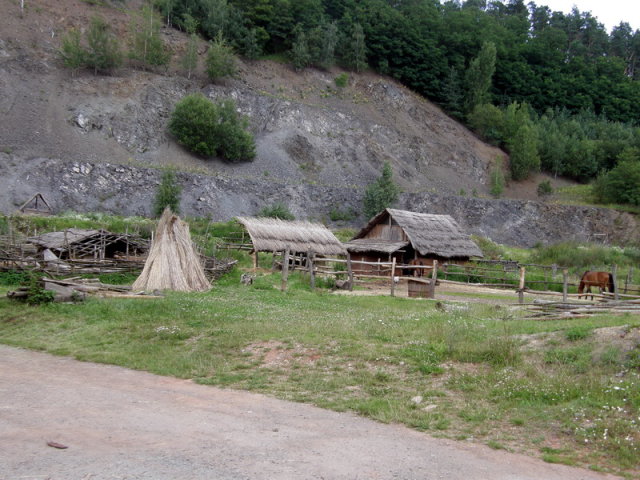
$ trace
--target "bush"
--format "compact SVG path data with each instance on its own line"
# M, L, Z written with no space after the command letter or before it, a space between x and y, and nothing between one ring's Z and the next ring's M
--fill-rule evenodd
M257 216L260 217L267 217L280 219L285 220L295 220L295 216L291 213L287 206L282 203L278 202L270 206L261 209Z
M490 175L491 185L490 191L491 195L497 198L501 196L504 191L505 187L505 178L504 173L502 167L502 160L499 156L494 160L494 165Z
M163 173L161 182L158 187L154 201L153 209L156 217L160 217L167 206L175 213L180 214L180 201L181 187L177 184L175 172L173 169L168 169Z
M538 196L545 196L549 195L553 193L553 188L551 185L550 180L545 180L541 182L540 182L537 188L537 192Z
M169 132L175 136L178 142L194 153L207 157L214 156L220 156L231 161L252 160L255 156L255 145L253 137L246 129L248 128L248 121L236 112L235 103L231 100L225 100L215 104L201 94L194 94L186 97L177 104L169 123Z
M227 76L233 76L236 72L236 60L232 49L223 39L220 34L216 39L211 42L206 59L206 70L207 74L211 80Z
M599 201L606 203L620 203L640 206L640 161L632 160L623 161L610 171L599 176L594 185L594 194Z
M334 81L337 87L343 88L347 86L348 85L349 77L347 73L341 73L341 74L336 77L335 77Z

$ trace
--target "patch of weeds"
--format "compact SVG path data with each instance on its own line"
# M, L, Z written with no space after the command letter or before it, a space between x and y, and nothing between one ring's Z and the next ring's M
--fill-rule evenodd
M512 425L517 426L524 426L525 422L524 419L520 418L512 418L510 421Z
M587 338L592 335L593 328L586 326L575 326L570 328L565 331L565 336L567 340L573 342Z
M348 74L343 72L334 78L334 81L337 87L342 88L346 87L348 84L349 79L349 75Z
M622 353L619 347L613 346L609 346L601 353L599 360L599 364L607 366L612 366L619 365L622 357Z
M507 448L496 440L491 440L487 442L487 446L495 450L507 450Z
M544 358L545 363L549 364L570 365L575 372L579 373L583 373L587 371L591 362L591 349L587 346L578 346L580 347L564 348L558 348L545 351Z

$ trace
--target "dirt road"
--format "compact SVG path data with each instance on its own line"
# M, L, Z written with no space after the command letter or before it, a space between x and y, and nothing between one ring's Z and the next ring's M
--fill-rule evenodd
M475 445L442 440L395 425L384 425L345 413L335 413L306 405L280 401L259 395L198 385L192 382L109 366L81 362L0 345L0 479L71 480L132 479L174 480L287 479L424 479L472 480L527 479L566 480L615 478ZM49 440L66 445L67 449L47 447Z

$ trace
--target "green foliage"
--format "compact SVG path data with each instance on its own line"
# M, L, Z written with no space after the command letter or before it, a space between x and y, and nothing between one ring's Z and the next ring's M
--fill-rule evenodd
M44 289L43 282L37 274L33 273L28 276L27 281L22 285L28 287L28 295L25 299L29 305L38 305L50 303L54 301L54 292Z
M230 161L252 160L255 156L255 147L253 136L247 131L248 121L236 112L235 103L231 100L224 100L215 104L199 93L185 97L177 103L169 122L169 131L177 138L178 142L194 153L207 157L218 155Z
M531 173L539 171L540 167L540 158L538 154L537 147L538 137L535 128L523 123L518 129L513 137L509 140L510 158L510 165L511 177L515 180L523 180L529 177Z
M341 209L338 207L334 207L329 211L329 216L330 220L336 222L341 221L345 221L347 222L353 220L357 217L357 213L351 209Z
M347 73L343 72L334 78L334 81L337 87L341 88L345 88L348 84L349 79L349 75Z
M86 52L81 43L81 35L78 30L72 29L63 37L61 47L59 51L59 55L61 58L65 67L69 68L75 71L85 66L86 56Z
M287 206L280 202L276 202L270 206L265 206L258 212L257 217L264 217L275 218L283 220L295 220L295 216L291 213Z
M198 38L196 34L192 33L189 38L185 51L180 61L183 71L187 73L187 78L190 79L193 71L197 69L198 63L198 49L197 44Z
M87 48L85 54L85 66L94 70L94 73L103 72L107 73L118 67L122 64L122 55L117 37L112 31L108 23L101 17L92 17L86 35Z
M159 30L161 21L157 13L149 6L146 4L132 22L131 29L133 37L129 53L129 57L139 65L144 68L167 65L171 57L171 52L165 45L160 35Z
M309 49L305 32L300 28L298 28L295 35L295 40L292 46L291 53L292 63L296 71L300 71L310 65L311 60L311 56L309 52Z
M31 279L31 275L27 272L15 271L10 270L0 272L0 285L5 286L10 286L27 285Z
M206 62L206 73L211 80L215 80L219 78L236 75L235 74L237 70L235 56L231 47L226 42L220 34L215 39L211 41L208 49L205 64Z
M175 169L168 168L170 169L165 170L162 176L161 182L158 186L153 206L154 215L157 217L161 216L166 207L169 207L174 213L179 214L180 212L180 204L181 188L177 182Z
M496 57L496 45L492 42L485 42L477 56L470 63L465 75L465 81L466 93L464 102L465 110L468 113L473 111L477 105L485 103L489 100L489 92L493 75L495 71Z
M504 191L505 187L505 179L503 170L502 165L502 159L498 156L494 161L494 163L490 175L490 179L491 183L490 190L491 195L497 198L501 196Z
M390 164L385 162L382 172L381 177L373 183L368 186L365 192L363 203L364 213L365 217L370 218L379 213L386 208L391 207L397 201L399 193L399 187L393 181L392 177L393 173Z
M621 248L617 247L609 247L597 244L582 244L575 242L563 242L551 245L537 247L533 252L530 258L531 262L541 264L551 265L555 264L566 267L569 267L581 274L587 269L598 268L606 268L612 264L616 264L621 267L626 266L637 265L640 260L640 249L632 247Z
M620 163L610 171L600 175L594 185L594 193L597 199L604 203L620 203L640 206L640 159L638 160L625 160Z
M551 184L550 180L544 180L539 183L537 187L537 195L542 197L543 196L547 196L552 194L554 190Z
M471 128L488 142L494 145L501 145L505 141L504 134L504 126L505 116L503 110L491 104L477 104L467 118L468 122Z
M353 27L353 29L350 40L347 45L347 48L345 54L346 65L353 70L357 72L360 72L367 68L367 61L365 35L362 26L357 22Z
M474 235L472 235L471 238L481 250L483 254L485 259L490 260L497 260L501 259L505 257L505 253L504 248L500 245L487 238Z

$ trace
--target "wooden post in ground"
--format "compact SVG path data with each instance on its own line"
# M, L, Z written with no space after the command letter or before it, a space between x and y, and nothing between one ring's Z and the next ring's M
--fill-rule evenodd
M524 298L525 276L525 267L520 267L520 273L519 284L518 293L519 303L522 304L524 303Z
M310 249L307 253L307 266L309 271L310 279L310 285L312 292L315 288L315 275L313 259L314 253Z
M258 252L254 250L254 252L250 255L252 255L253 263L253 269L255 272L258 268L259 263L258 256Z
M611 272L613 284L614 294L614 298L616 301L619 300L619 295L617 281L617 264L613 264L612 267L612 272Z
M282 272L281 291L286 291L287 287L288 276L289 262L289 255L290 253L288 248L284 252L282 268Z
M349 291L353 291L353 271L352 266L351 257L349 252L347 252L347 269L348 273Z
M431 276L431 280L429 290L429 294L428 298L435 298L435 288L437 280L438 268L438 262L437 260L433 260L433 267Z
M391 275L391 297L395 296L395 273L396 259L395 256L392 260Z
M567 303L568 291L568 269L563 269L562 273L563 275L563 302Z

